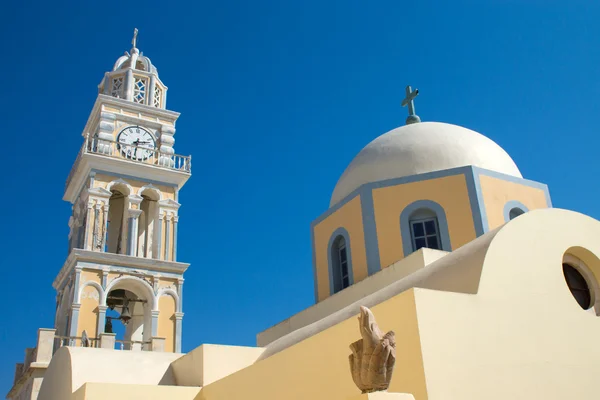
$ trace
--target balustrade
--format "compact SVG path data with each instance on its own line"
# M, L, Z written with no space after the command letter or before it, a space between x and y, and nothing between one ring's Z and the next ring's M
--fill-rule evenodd
M97 137L91 137L88 135L85 139L84 143L80 150L66 183L67 187L74 173L83 154L97 154L113 158L117 158L138 163L146 164L177 171L191 173L191 156L185 156L174 154L165 153L153 147L141 145L125 144L110 140L101 139Z

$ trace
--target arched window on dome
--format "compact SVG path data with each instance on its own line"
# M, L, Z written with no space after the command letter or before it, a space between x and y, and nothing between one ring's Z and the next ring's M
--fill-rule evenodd
M447 251L451 251L451 245L446 217L444 210L439 204L428 200L419 200L407 206L402 212L400 218L400 223L404 256L407 256L413 252L423 248L427 248Z
M330 289L331 294L336 293L348 287L353 283L353 279L351 257L349 236L346 230L340 227L331 237L329 248L329 267Z
M428 209L421 209L412 214L409 221L411 233L411 237L413 252L424 247L432 249L441 249L441 243L438 219L435 213Z
M503 211L505 222L512 220L521 215L529 211L527 207L522 203L518 201L513 200L507 202L504 207Z

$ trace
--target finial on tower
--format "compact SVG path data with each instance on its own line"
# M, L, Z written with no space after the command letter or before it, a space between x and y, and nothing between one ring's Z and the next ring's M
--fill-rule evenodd
M134 32L132 42L131 41L133 48L136 48L137 40L138 29L136 28L134 28Z
M412 90L411 86L407 86L405 90L406 92L406 96L403 100L401 104L402 107L408 106L409 115L406 120L406 124L409 124L421 122L420 118L415 112L414 99L419 93L418 89Z

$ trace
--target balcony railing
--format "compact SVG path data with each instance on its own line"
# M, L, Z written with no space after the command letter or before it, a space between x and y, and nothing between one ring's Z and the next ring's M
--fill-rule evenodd
M150 146L127 144L123 144L115 141L96 138L88 135L80 150L76 160L67 179L66 186L68 186L83 154L87 153L100 155L148 165L153 165L158 167L187 173L191 173L191 156L186 156L164 153Z

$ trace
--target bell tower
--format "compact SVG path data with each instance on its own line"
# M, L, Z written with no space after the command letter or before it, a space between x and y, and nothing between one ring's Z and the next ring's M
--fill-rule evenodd
M83 143L66 183L64 199L72 204L72 215L69 221L70 233L67 259L53 283L57 293L57 305L55 322L56 334L75 344L83 337L92 341L104 333L120 330L116 338L118 348L148 350L151 339L163 338L165 351L181 352L183 274L190 265L177 261L179 191L191 175L191 157L176 155L174 149L175 124L180 114L166 109L167 89L152 62L137 49L137 28L129 51L117 59L111 71L106 72L100 84L97 98L82 134Z

